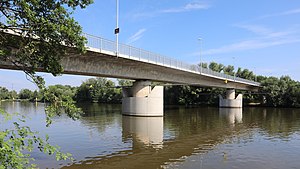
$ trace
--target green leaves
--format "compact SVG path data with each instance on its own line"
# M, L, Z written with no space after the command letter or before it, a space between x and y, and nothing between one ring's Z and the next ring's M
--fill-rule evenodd
M120 88L115 88L115 86L114 82L105 78L91 78L82 83L78 89L75 96L76 100L79 101L99 102L104 103L120 103L122 97ZM121 81L122 85L130 85L130 82Z
M0 7L0 61L4 61L9 62L25 72L40 89L44 91L44 97L50 102L50 106L46 108L47 120L47 125L51 124L51 117L65 113L71 118L76 119L80 116L81 110L76 107L72 98L51 90L45 88L45 83L43 78L35 74L37 70L42 70L52 74L55 76L59 75L63 72L63 68L60 63L61 58L67 54L81 53L85 52L85 46L86 40L82 35L82 30L80 26L71 16L72 12L78 7L84 8L88 5L92 3L92 0L2 0ZM37 136L37 133L31 131L29 127L20 125L25 121L19 117L19 121L14 123L14 129L0 132L0 168L27 168L30 161L29 154L23 154L24 150L32 151L34 146L48 155L55 154L57 160L70 158L70 154L64 154L60 152L58 147L54 147L48 144L49 137L46 135L46 141ZM27 91L23 91L24 97L32 97L33 94ZM9 115L0 109L1 114L6 120ZM12 31L16 36L5 33L6 30ZM0 97L6 99L7 99L7 94ZM32 165L28 168L33 168L36 166Z
M35 146L42 152L50 155L55 154L57 160L63 160L72 159L70 153L64 153L60 152L59 147L55 146L51 146L48 141L49 141L49 137L47 134L45 140L37 135L40 133L34 132L27 126L23 126L25 121L24 117L20 116L18 121L13 122L15 128L7 130L0 131L0 168L6 169L7 168L21 168L19 169L28 168L36 168L36 165L29 165L31 161L33 161L29 154L24 153L25 150L31 152ZM11 116L3 110L1 110L1 116L5 117L6 116Z
M52 122L52 117L61 115L64 113L69 117L75 120L79 118L80 118L83 113L82 110L75 105L75 101L73 99L75 92L76 91L72 91L72 88L67 86L57 85L55 86L50 86L46 89L43 90L44 96L44 100L45 100L51 104L47 106L45 110L46 112L46 125L49 126Z
M7 22L0 24L2 29L0 29L1 37L0 46L1 56L18 66L27 73L31 75L35 74L36 70L41 68L55 76L60 74L63 70L63 69L59 63L61 58L67 53L81 52L85 52L85 39L82 35L82 30L80 26L71 16L72 10L66 8L63 6L67 5L74 10L78 6L84 8L92 2L91 0L50 0L46 1L42 0L15 0L13 1L5 1L1 4L0 9L1 16L6 18ZM20 36L15 36L4 34L4 29L13 31ZM69 49L66 47L71 47L75 49Z
M265 93L266 99L266 105L270 106L279 107L300 107L300 82L298 82L293 80L288 76L283 76L279 78L273 77L266 77L264 78L260 77L261 82L263 87L261 91L261 92Z

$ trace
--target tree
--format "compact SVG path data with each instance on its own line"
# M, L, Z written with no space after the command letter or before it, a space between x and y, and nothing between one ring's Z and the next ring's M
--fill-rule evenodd
M219 72L220 72L224 69L224 65L223 64L219 64L215 62L211 62L209 65L209 68L214 71Z
M118 79L118 84L121 86L132 86L133 85L133 81L132 80Z
M60 64L60 60L62 56L73 51L68 49L66 46L74 47L79 52L83 52L85 48L84 49L85 38L81 35L82 31L80 26L71 16L72 10L79 6L83 8L92 2L91 0L21 0L5 0L1 2L0 9L1 18L5 17L6 23L1 21L0 26L1 39L0 44L0 60L10 62L21 69L30 76L40 85L43 81L41 77L34 76L36 69L41 68L55 75L59 74L64 70ZM18 36L13 36L5 33L5 30L9 30ZM68 9L64 8L68 5Z
M10 91L9 92L10 99L17 99L18 97L18 95L16 91L14 90Z
M225 74L229 74L228 75L234 76L235 72L234 74L234 66L230 65L226 66L224 66L223 70Z
M6 99L10 98L9 97L9 93L8 89L4 87L0 87L0 101Z
M122 97L120 88L115 88L115 84L112 81L105 78L91 78L82 83L78 89L76 94L75 97L77 101L87 101L91 102L110 103L120 103ZM129 82L125 81L121 81L122 84L129 84Z
M236 77L241 77L242 69L243 68L238 67L238 69L236 73Z
M57 99L55 100L59 102L66 101L67 101L71 99L75 96L76 89L75 88L70 86L71 85L53 85L48 87L48 92L54 95L51 95ZM45 98L45 101L49 102L54 99L53 97L53 99L49 98Z
M262 83L263 88L262 91L266 93L266 97L267 103L265 103L269 106L280 107L299 107L300 105L300 83L293 80L288 76L283 76L279 78L279 79L275 77L270 77L265 79Z
M55 76L63 72L63 68L60 63L61 58L66 54L75 52L80 53L84 52L85 38L80 34L82 33L80 25L71 17L72 12L78 7L84 8L92 2L92 0L2 0L0 6L0 61L8 62L16 66L30 76L40 89L44 90L44 94L51 99L51 103L55 103L56 97L54 94L45 89L43 78L34 74L38 69L42 69L47 72L51 73ZM57 159L64 159L67 157L48 143L40 138L32 137L36 135L27 127L23 127L16 121L14 130L4 130L0 132L0 168L24 168L27 166L29 159L28 155L23 154L24 150L31 151L33 143L39 144L40 150L48 154L56 154ZM68 101L58 104L53 104L46 108L48 124L52 121L48 120L54 114L63 111L70 115L74 112L80 111L75 107L73 103ZM0 111L3 116L8 116L8 114L2 110ZM14 35L5 33L11 31Z
M201 62L203 63L201 64L200 62L198 65L199 69L202 65L202 69L203 68L208 68L208 64L206 63Z
M31 90L27 89L21 89L21 91L19 93L19 98L22 99L29 99L27 100L32 99L33 95L33 92Z
M255 76L253 72L254 71L251 71L247 69L243 69L243 70L240 68L238 68L238 70L236 74L236 76L242 78L250 80L255 80Z
M36 90L34 90L33 93L31 100L32 101L36 101L41 100L43 96L42 96L40 92Z

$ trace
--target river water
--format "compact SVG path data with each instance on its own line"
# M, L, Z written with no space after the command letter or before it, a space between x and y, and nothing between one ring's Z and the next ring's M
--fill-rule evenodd
M245 169L262 168L271 169L294 168L300 168L300 109L251 108L235 109L224 109L205 107L190 108L175 106L165 108L164 117L133 117L121 115L121 105L87 104L80 105L86 113L81 119L74 121L64 116L54 118L53 124L49 127L45 127L44 104L38 103L2 102L0 107L10 113L17 112L29 117L24 124L30 126L34 131L39 131L41 136L48 134L52 144L60 146L62 151L71 153L76 161L55 161L54 157L50 157L35 150L30 155L37 160L33 162L41 168L60 168L69 169L78 168L82 169L101 168L128 168L145 169L162 168L171 169L175 168L190 169L198 168L209 169L224 169L241 168ZM2 129L11 127L8 123L1 123L0 128Z

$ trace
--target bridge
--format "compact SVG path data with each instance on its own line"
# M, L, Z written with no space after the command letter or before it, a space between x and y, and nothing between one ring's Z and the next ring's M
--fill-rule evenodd
M60 62L64 68L64 74L82 75L104 77L110 77L136 80L134 84L131 88L123 88L123 99L122 103L124 115L145 116L163 116L163 86L159 86L151 87L151 81L178 84L182 84L198 86L225 88L227 89L226 98L224 99L220 95L220 107L242 107L242 95L235 96L235 89L257 91L260 85L260 83L222 73L216 72L206 68L200 68L199 66L190 64L141 49L123 44L118 44L119 52L116 52L116 42L108 40L88 34L84 34L88 41L86 45L88 51L84 54L76 54L64 56ZM0 69L9 69L16 70L19 68L7 62L0 61ZM11 31L4 32L15 36Z

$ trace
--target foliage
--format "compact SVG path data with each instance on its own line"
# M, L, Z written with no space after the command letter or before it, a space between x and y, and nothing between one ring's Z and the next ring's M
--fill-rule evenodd
M75 96L76 88L69 85L52 85L47 88L47 92L53 94L53 96L51 97L55 96L55 99L59 100L60 101L66 101L73 98ZM44 100L47 102L51 102L51 99L54 99L49 96L46 95L43 99ZM45 90L40 92L44 94L42 95L45 95Z
M223 70L225 74L227 74L233 76L235 75L234 68L234 66L230 65L226 66L224 66Z
M16 91L14 90L10 91L6 88L4 87L0 87L0 101L2 100L13 99L17 99L18 97L18 95Z
M208 64L206 63L200 63L196 66L201 67L202 66L204 68L208 68Z
M41 100L42 96L41 93L36 90L34 91L33 92L32 96L31 101L36 101Z
M33 132L28 126L23 126L26 118L22 116L18 118L18 121L13 122L13 128L0 131L0 143L1 147L0 156L0 168L26 168L35 168L37 167L29 162L33 160L29 154L24 154L23 151L27 151L30 152L36 147L42 152L50 155L55 154L57 160L65 160L71 157L71 154L68 153L64 154L59 151L59 147L55 146L51 146L48 141L49 141L49 138L46 134L46 139L39 137L37 132ZM2 110L0 110L0 117L3 117L2 122L9 120L11 120L12 116L13 115L9 114ZM19 114L14 116L20 116Z
M121 86L133 86L133 81L132 80L118 79L118 84Z
M78 6L84 8L93 1L89 0L38 0L5 0L1 2L0 8L0 12L5 19L7 23L1 22L0 26L1 39L0 44L0 60L8 61L18 67L32 77L34 81L41 85L43 84L43 79L37 76L33 76L36 70L40 68L55 75L60 74L63 70L63 69L59 62L62 56L72 51L65 47L68 46L72 46L79 52L83 52L84 50L85 37L81 36L82 31L80 26L71 16L73 10ZM4 33L6 30L12 31L16 36ZM70 8L66 8L67 5Z
M21 91L19 93L19 98L22 99L28 99L28 100L32 98L33 96L33 92L31 90L27 89L21 89Z
M9 95L10 99L17 99L18 97L18 93L14 90L10 91L9 90Z
M283 76L279 78L273 77L269 77L264 79L260 79L263 87L261 91L261 92L265 93L266 99L266 103L264 103L268 106L279 107L300 107L300 82L295 81L293 80L288 76Z
M81 53L85 51L85 38L81 35L82 31L80 25L70 16L77 7L84 8L92 2L92 0L2 0L0 6L0 61L13 64L26 73L37 85L43 92L45 96L50 102L50 106L46 108L47 116L47 126L51 123L50 117L63 112L67 113L70 117L75 118L80 110L74 105L74 101L69 97L61 96L61 93L51 93L53 89L46 89L44 86L44 79L34 73L41 69L47 72L51 73L55 76L63 72L63 68L60 63L61 58L66 54L77 53ZM62 157L67 159L68 155L64 156L54 147L49 145L47 141L43 141L43 139L35 137L33 132L27 127L22 127L17 123L15 123L15 128L11 130L7 130L1 131L0 138L0 159L1 163L0 168L26 168L29 160L28 155L24 154L24 150L31 150L33 143L37 143L40 150L51 155L55 151L58 158ZM36 92L31 94L27 91L23 91L22 97L34 97L38 94ZM14 34L6 34L7 30Z
M121 90L120 88L116 88L115 84L112 81L105 78L91 78L82 83L78 89L75 98L78 102L83 101L95 102L106 103L120 103L122 97ZM124 82L124 84L129 82Z
M220 72L224 69L224 65L223 64L219 64L215 62L211 62L208 67L210 67L208 68L214 71L219 72Z
M0 101L5 99L9 99L10 98L9 95L9 90L8 89L4 87L0 87Z
M58 115L59 116L63 113L67 114L66 115L74 120L78 119L82 113L83 113L81 109L76 107L74 99L73 98L75 94L75 89L70 86L66 85L67 86L60 85L57 85L53 86L49 86L47 89L43 90L43 94L44 98L43 99L48 102L51 103L46 109L46 122L48 127L52 122L51 118L54 116Z
M176 85L172 86L168 86L166 87L165 88L164 100L165 104L178 105L217 105L218 103L219 94L223 93L224 89L210 88L206 87L190 86L183 86Z
M235 71L234 66L230 65L226 66L215 62L211 62L208 66L211 70L219 72L223 72L230 75L254 81L260 82L262 86L258 93L254 93L242 91L236 91L245 94L243 98L245 103L260 102L262 106L283 107L300 107L300 82L294 81L290 77L286 76L282 76L281 78L272 77L256 76L251 70L239 68ZM206 87L180 86L169 86L165 87L165 99L164 97L165 104L173 104L192 105L196 104L209 105L218 105L218 98L219 94L223 94L225 91L224 89L210 88ZM206 68L207 63L201 65Z
M236 76L242 78L250 80L255 80L255 76L253 72L248 70L248 69L241 70L243 69L239 68L238 69L238 70L236 74Z

